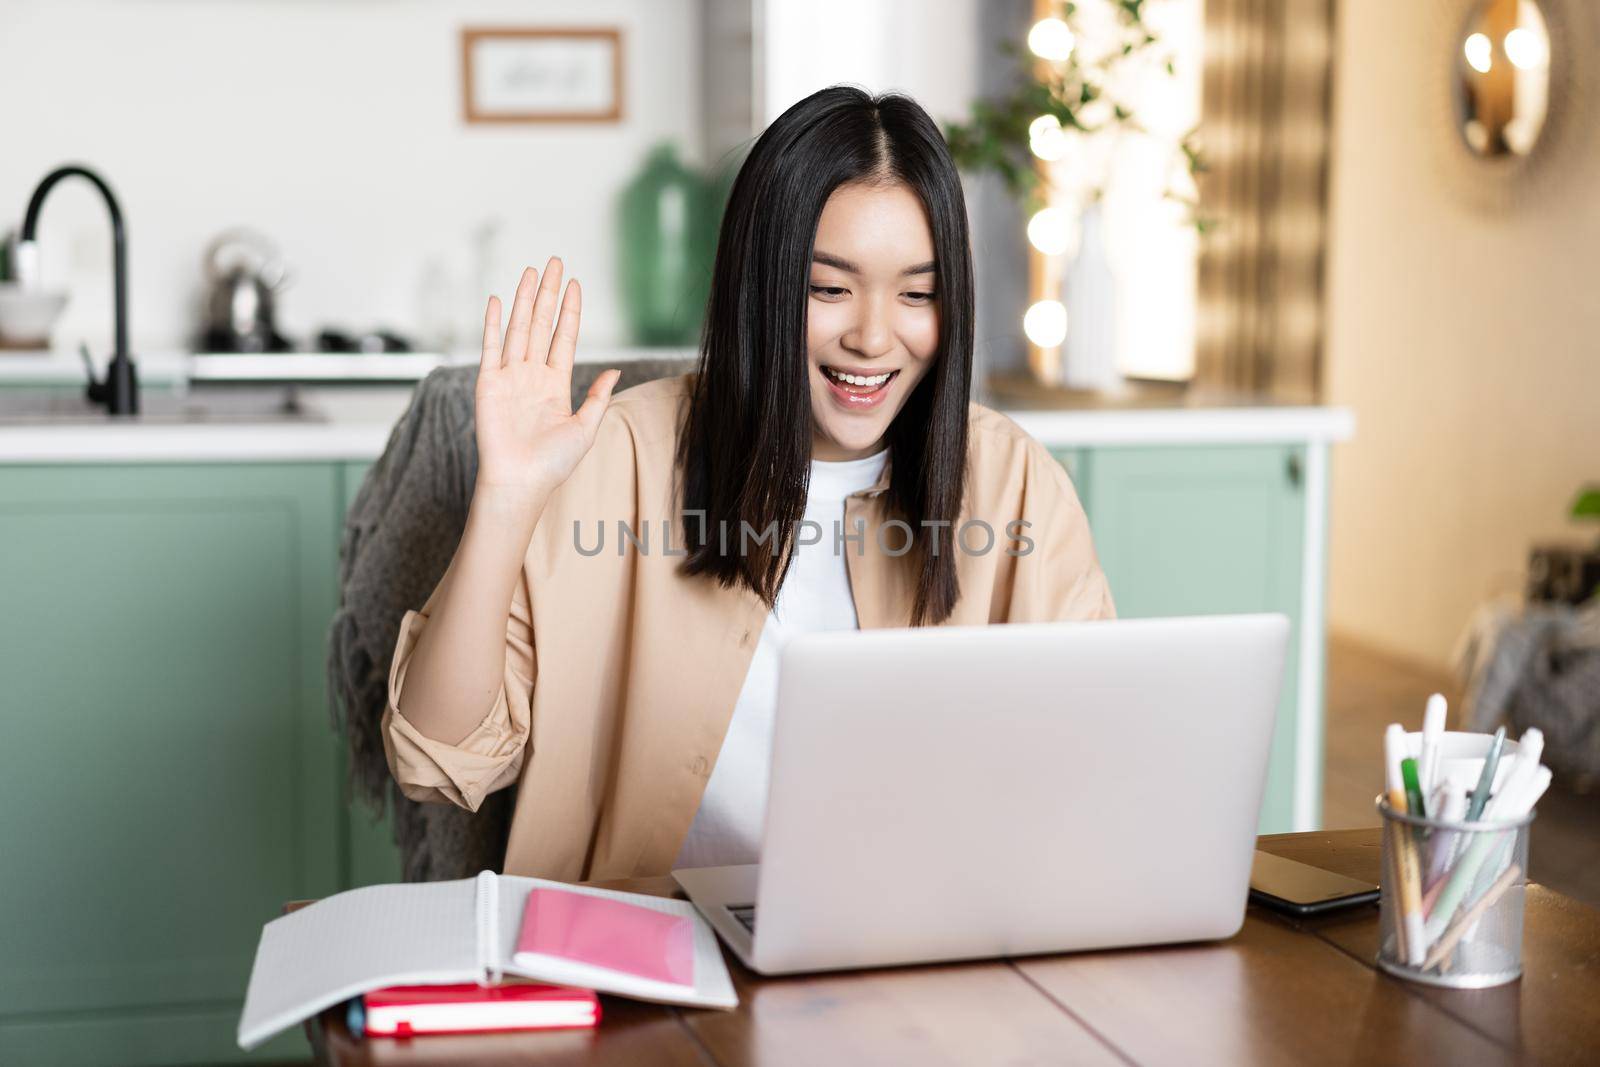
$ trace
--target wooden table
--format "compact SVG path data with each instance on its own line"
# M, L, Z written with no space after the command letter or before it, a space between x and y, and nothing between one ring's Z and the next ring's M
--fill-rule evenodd
M1445 991L1392 979L1373 968L1378 936L1376 904L1321 920L1292 921L1252 906L1240 934L1224 942L774 979L762 979L727 957L742 1002L735 1012L674 1009L606 997L598 1030L505 1035L354 1040L339 1009L306 1023L318 1063L340 1067L437 1064L760 1065L1195 1064L1397 1064L1600 1063L1600 912L1532 884L1527 895L1523 980L1489 991ZM1260 848L1374 882L1380 867L1377 829L1263 837ZM665 877L606 884L610 887L671 895L676 885Z

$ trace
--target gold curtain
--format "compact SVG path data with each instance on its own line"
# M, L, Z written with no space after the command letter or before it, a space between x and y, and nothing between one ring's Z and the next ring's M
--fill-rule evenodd
M1209 170L1199 178L1202 211L1216 225L1202 243L1199 266L1195 380L1200 385L1308 400L1320 394L1323 329L1323 264L1326 223L1333 0L1207 0L1201 141Z

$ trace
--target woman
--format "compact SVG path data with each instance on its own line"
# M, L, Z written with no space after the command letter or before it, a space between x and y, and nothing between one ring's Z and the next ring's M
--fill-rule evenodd
M794 633L826 629L1110 618L1113 607L1081 507L1061 466L1011 421L968 402L972 355L972 273L962 186L937 127L911 99L835 86L795 104L757 140L734 185L723 221L698 373L610 395L617 374L602 374L576 412L568 400L582 296L575 280L560 294L561 262L523 273L502 339L500 302L490 297L475 400L480 469L465 530L451 565L423 609L404 618L382 727L390 765L406 796L476 808L492 790L519 785L504 870L571 881L666 873L674 867L755 861L763 813L779 648Z

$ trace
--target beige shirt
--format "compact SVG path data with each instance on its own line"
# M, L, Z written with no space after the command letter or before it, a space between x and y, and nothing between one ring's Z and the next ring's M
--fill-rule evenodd
M568 881L667 874L695 815L769 609L754 593L681 573L683 537L676 493L675 455L690 388L686 377L647 383L614 397L592 449L548 503L528 547L506 625L506 660L502 689L478 727L456 746L424 736L397 711L411 652L428 616L428 604L402 620L382 727L388 762L404 794L415 800L454 803L475 811L488 793L518 783L504 871ZM1087 519L1064 470L1043 447L1002 415L974 404L970 414L968 486L958 527L969 522L955 554L961 595L946 625L1111 618L1115 608L1094 551ZM906 562L881 550L898 551L903 534L884 522L885 477L846 502L846 530L865 522L865 537L844 547L859 624L864 629L909 625L913 584ZM620 519L645 547L617 536ZM592 554L603 523L603 549Z

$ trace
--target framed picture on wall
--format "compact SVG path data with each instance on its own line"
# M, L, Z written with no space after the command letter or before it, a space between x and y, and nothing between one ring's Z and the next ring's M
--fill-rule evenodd
M616 28L552 29L462 28L463 112L466 123L618 122L623 116L623 62L621 32Z

